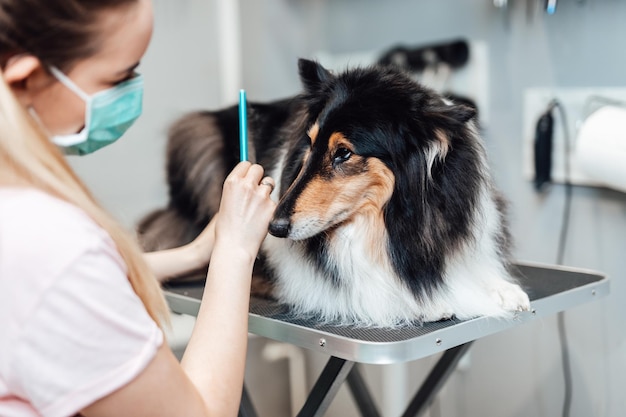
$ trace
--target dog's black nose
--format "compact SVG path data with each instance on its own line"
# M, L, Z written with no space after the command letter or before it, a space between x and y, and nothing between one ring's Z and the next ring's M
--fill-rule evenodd
M290 227L290 223L289 219L285 218L278 218L271 221L269 227L269 231L272 235L277 237L284 238L288 236L289 231Z

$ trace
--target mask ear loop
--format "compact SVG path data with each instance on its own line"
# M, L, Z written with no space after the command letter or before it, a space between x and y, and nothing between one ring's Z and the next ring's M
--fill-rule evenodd
M50 65L49 69L55 78L73 92L85 102L85 123L83 128L81 131L74 134L61 136L55 136L52 140L58 145L66 147L74 145L83 142L87 137L85 132L87 132L91 123L91 116L92 98L79 87L68 77L56 67Z
M90 96L86 93L79 87L68 77L62 72L57 68L53 66L50 66L49 69L53 76L63 84L87 103L90 101Z

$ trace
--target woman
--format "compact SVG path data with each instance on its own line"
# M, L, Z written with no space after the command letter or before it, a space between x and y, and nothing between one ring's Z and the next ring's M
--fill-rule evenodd
M0 416L181 416L236 415L243 382L250 280L254 260L275 206L269 198L273 184L259 166L241 162L227 178L217 220L190 246L150 255L146 262L136 243L99 207L64 159L62 153L90 153L115 140L141 112L142 78L133 71L147 48L152 32L152 7L149 0L0 0L0 289ZM155 276L162 278L202 265L211 256L203 301L189 344L180 365L164 342L158 322L167 317L167 309ZM149 265L159 269L155 275Z

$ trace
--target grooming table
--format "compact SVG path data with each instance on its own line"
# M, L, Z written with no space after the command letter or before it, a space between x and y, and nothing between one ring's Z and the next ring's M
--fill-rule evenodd
M536 319L560 312L609 294L609 282L605 276L594 271L525 263L517 263L516 268L521 285L527 292L531 301L531 311L517 314L513 320L506 320L482 317L463 321L454 319L397 329L346 327L319 324L313 320L305 320L292 316L286 306L264 299L251 298L249 318L249 332L264 337L329 355L330 359L321 373L298 416L323 416L343 382L347 382L361 415L365 417L376 417L380 415L374 402L355 363L380 364L391 364L417 360L437 353L444 352L406 408L403 417L416 416L426 410L456 365L473 341ZM165 287L165 294L172 311L197 316L203 289L203 283L174 284ZM243 417L257 417L245 386L239 415Z

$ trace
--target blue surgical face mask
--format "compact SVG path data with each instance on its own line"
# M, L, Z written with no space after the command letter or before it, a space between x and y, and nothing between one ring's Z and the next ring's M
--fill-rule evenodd
M52 137L52 141L63 149L66 154L85 155L93 152L116 141L134 122L140 115L142 111L143 85L143 77L138 75L111 88L89 95L85 92L57 68L51 67L50 71L58 80L82 99L86 103L85 120L85 126L79 133Z

